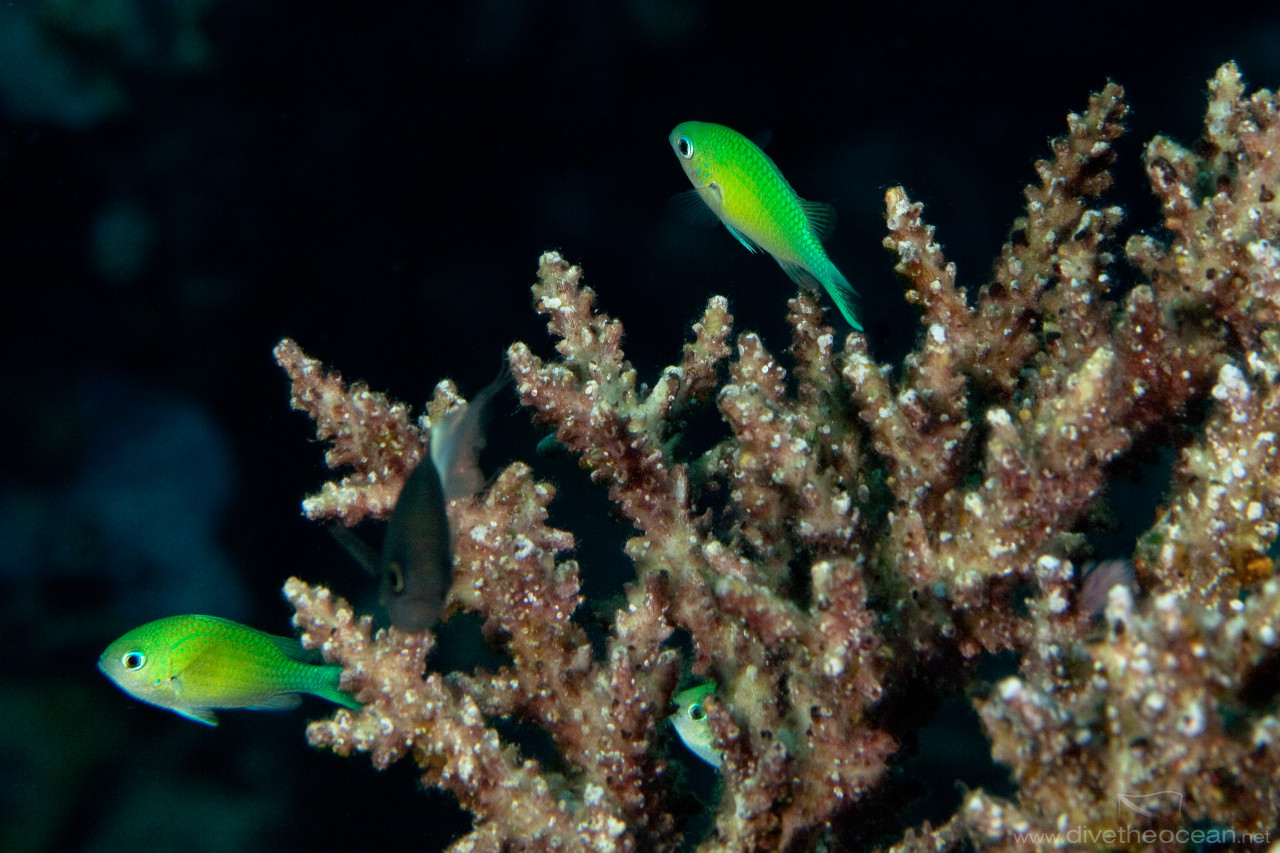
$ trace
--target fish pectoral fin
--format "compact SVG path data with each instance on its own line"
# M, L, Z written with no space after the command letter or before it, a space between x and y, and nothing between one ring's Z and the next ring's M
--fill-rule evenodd
M723 211L724 199L724 193L722 185L716 181L711 181L705 187L715 201L711 208L719 215L719 211Z
M669 208L673 214L688 224L703 227L713 227L719 223L719 218L704 200L698 190L690 190L673 195L669 200Z
M180 707L176 706L171 708L175 713L192 720L206 725L215 727L218 726L218 721L212 709L203 707Z
M325 526L332 538L342 546L352 558L374 577L378 577L378 569L379 557L377 551L370 546L353 531L338 523L331 523Z
M751 252L754 253L760 250L760 246L744 234L726 222L725 226L734 237L746 248Z
M835 209L832 205L820 202L807 201L802 199L800 203L810 227L819 240L824 240L833 232L836 222L836 214Z
M270 697L256 704L247 707L252 710L289 710L298 707L302 701L298 694L290 693L281 693Z

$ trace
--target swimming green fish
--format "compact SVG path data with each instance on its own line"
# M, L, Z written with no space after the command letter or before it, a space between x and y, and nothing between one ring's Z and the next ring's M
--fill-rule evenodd
M218 725L212 709L233 708L276 710L297 707L301 693L310 693L353 710L362 706L338 687L341 667L311 663L315 655L304 650L296 639L271 635L225 619L211 616L185 615L162 618L131 630L109 645L99 658L98 668L124 691L138 699L208 725Z
M772 255L793 281L815 288L820 284L828 292L847 321L857 331L863 328L856 316L853 299L857 292L829 259L820 241L835 223L831 206L800 199L771 159L758 146L731 128L707 122L682 122L671 132L669 140L695 190L689 195L699 197L739 241L750 251L762 250Z
M718 769L722 762L721 751L715 747L713 735L702 703L707 696L715 692L716 686L715 682L707 682L683 691L673 697L673 701L677 704L678 710L669 717L678 735L687 748L700 758Z

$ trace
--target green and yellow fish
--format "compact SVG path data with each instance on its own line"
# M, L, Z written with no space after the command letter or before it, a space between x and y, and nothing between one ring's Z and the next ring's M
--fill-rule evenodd
M721 768L722 758L721 751L715 747L713 734L703 704L706 697L714 693L716 686L715 682L707 682L683 691L673 697L673 701L677 704L678 710L669 717L678 735L687 748L704 761L717 768Z
M820 241L835 223L831 206L802 200L763 150L738 132L719 124L689 121L678 124L668 139L695 189L692 194L699 198L749 251L763 250L774 257L792 281L815 288L820 285L828 292L847 321L857 331L863 328L856 316L853 299L857 292L829 259Z
M297 707L301 693L309 693L354 710L362 706L339 688L340 666L313 664L314 654L304 650L296 639L271 635L226 619L196 614L162 618L131 630L112 643L100 656L98 668L125 692L138 699L208 725L218 725L213 709L241 708L275 710Z

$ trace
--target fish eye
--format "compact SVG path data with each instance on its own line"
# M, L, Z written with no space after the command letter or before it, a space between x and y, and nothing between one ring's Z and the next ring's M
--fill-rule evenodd
M398 561L391 561L388 566L388 575L389 587L392 593L401 593L404 589L404 581L403 570Z
M139 669L145 664L145 656L140 651L130 651L121 658L121 663L127 670L134 671Z
M686 159L692 158L693 152L693 145L688 137L682 136L677 139L677 150L680 156Z
M708 718L701 703L698 703L691 706L688 710L688 717L695 722L701 722Z

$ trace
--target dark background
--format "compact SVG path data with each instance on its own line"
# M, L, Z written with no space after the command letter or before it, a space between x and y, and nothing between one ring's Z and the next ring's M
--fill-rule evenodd
M291 573L362 599L370 583L322 531L299 516L299 499L327 478L309 421L288 409L287 386L270 349L284 335L346 374L420 407L439 378L452 377L468 395L493 378L506 345L521 338L545 355L551 348L528 295L539 252L554 247L583 266L603 308L625 321L627 351L647 381L677 356L688 327L712 293L728 295L739 329L759 329L775 353L788 345L783 315L793 286L770 259L749 255L722 229L695 229L668 214L667 198L689 187L665 139L676 122L698 118L773 137L767 149L802 196L834 204L841 218L828 252L863 295L863 318L876 357L898 360L919 330L882 247L884 188L901 183L920 201L967 287L983 282L1048 141L1109 77L1125 86L1133 109L1115 172L1131 230L1159 225L1138 158L1142 142L1160 131L1191 145L1199 133L1206 81L1224 60L1237 59L1251 89L1280 84L1280 15L1274 4L1217 4L1182 13L1165 4L936 4L889 4L868 12L845 5L495 0L379 4L67 0L0 4L0 287L4 295L0 536L0 720L0 850L179 850L441 848L467 825L444 795L421 793L408 765L377 774L364 758L345 760L306 747L302 722L327 710L317 700L290 714L227 712L212 730L128 698L94 670L98 652L127 628L166 614L207 611L287 634L290 613L278 590ZM596 599L618 592L629 571L604 501L570 461L535 457L536 436L508 396L485 463L529 458L559 487L555 521L577 533L586 591ZM948 796L910 818L944 819L956 802L952 778L980 785L989 768L934 735L925 759Z

